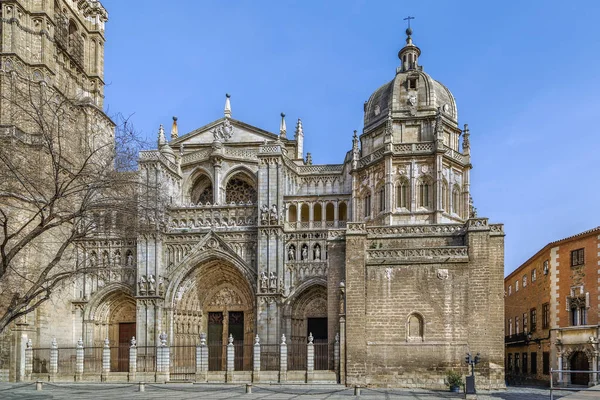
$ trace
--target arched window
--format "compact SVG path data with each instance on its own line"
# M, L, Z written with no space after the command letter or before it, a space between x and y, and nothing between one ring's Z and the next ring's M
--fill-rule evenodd
M214 200L213 195L213 186L211 181L209 177L205 175L200 175L195 181L193 186L191 190L190 199L192 203L197 204L212 204Z
M442 191L441 195L442 201L442 210L444 210L448 213L450 209L449 206L449 194L448 183L445 178L444 180L443 178L442 187Z
M297 209L296 205L293 205L293 204L289 206L288 211L288 221L291 222L297 222Z
M326 220L327 221L334 221L334 204L332 203L328 203L325 208Z
M418 206L424 208L431 208L431 199L432 195L431 184L429 177L424 177L419 180L418 187Z
M408 187L409 189L409 183L407 179L403 177L398 183L396 187L396 208L404 208L409 209L409 195L408 197L409 192Z
M322 219L322 207L320 203L316 203L313 207L313 220L316 222L320 222Z
M345 202L341 202L343 203L340 203L338 207L339 207L338 214L339 221L346 221L347 217L347 206Z
M309 208L308 204L303 204L301 207L301 222L309 222Z
M385 209L385 187L386 186L382 185L378 188L377 192L378 208L378 212L383 212Z
M407 323L407 336L409 340L423 340L424 334L424 329L423 318L418 314L414 313L409 316Z
M257 195L254 183L250 177L243 173L238 173L229 179L226 186L226 202L227 204L231 203L240 204L256 203L257 199Z
M371 216L371 192L367 191L363 199L363 216L366 218Z
M453 187L452 194L452 212L456 214L459 214L460 210L460 189L458 185L454 185Z

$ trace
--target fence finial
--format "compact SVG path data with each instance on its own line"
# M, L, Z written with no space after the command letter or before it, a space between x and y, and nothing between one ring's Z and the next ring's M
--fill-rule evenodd
M258 333L255 338L255 344L260 344L260 339Z
M309 343L309 344L313 344L314 338L312 334L312 332L310 332L308 337Z
M285 334L282 334L281 340L281 344L286 344L286 339Z

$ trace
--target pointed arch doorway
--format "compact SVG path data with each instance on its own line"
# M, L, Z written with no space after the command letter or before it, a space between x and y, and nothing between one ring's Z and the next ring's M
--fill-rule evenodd
M254 296L252 287L244 276L236 267L225 261L217 259L203 263L192 270L182 281L178 288L174 306L173 319L174 345L179 347L186 346L196 346L200 339L200 333L205 332L207 336L207 343L209 347L209 370L220 371L225 370L226 354L226 347L230 334L236 349L235 370L248 370L252 368L252 359L251 346L244 346L252 343L255 316L254 305Z

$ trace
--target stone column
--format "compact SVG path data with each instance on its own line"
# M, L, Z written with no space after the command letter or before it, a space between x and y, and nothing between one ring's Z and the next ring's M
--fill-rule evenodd
M280 348L280 372L279 381L282 382L286 382L287 380L287 359L288 357L286 339L285 334L282 334Z
M108 338L105 338L104 343L102 354L102 380L104 381L106 380L106 376L110 371L110 343Z
M559 350L558 355L558 370L561 371L562 371L563 367L563 355L562 351ZM558 385L562 385L563 383L563 374L564 373L560 372L558 374Z
M196 381L203 382L207 382L208 366L208 348L206 342L206 333L202 332L200 335L200 344L196 348Z
M235 349L233 343L233 337L230 333L228 340L226 355L227 356L226 363L226 382L233 382L234 361L235 353Z
M221 172L221 159L215 157L213 161L214 172L213 193L213 204L221 204L225 202L225 199L220 200L220 195L221 177L222 179Z
M83 339L80 337L77 343L76 354L76 364L75 371L76 375L75 380L79 381L83 379L84 365L84 354Z
M325 228L326 226L326 209L327 203L323 201L321 201L321 228Z
M296 220L297 226L296 224L297 230L300 226L301 218L301 209L302 203L296 203L296 210L297 216Z
M307 352L307 361L306 382L308 383L313 381L314 379L314 338L310 332L308 337Z
M339 381L340 359L340 337L339 332L335 334L334 351L334 369L338 378L338 383Z
M590 386L594 386L598 384L597 372L598 370L597 365L598 367L598 357L599 353L598 351L594 351L593 353L591 371L595 372L591 375Z
M53 338L52 340L50 352L50 363L49 367L50 379L53 382L54 378L58 371L58 347L57 343L56 338Z
M345 336L346 329L345 316L340 316L340 348L339 381L340 384L345 385L346 383L346 334Z
M312 203L309 203L309 229L312 229L314 225L314 202L310 202Z
M26 343L25 356L25 378L30 381L31 377L33 368L33 355L32 340L28 339Z
M334 227L337 228L339 227L339 200L337 200L335 201L334 210ZM347 212L348 214L348 209Z
M133 381L135 378L137 371L137 341L135 337L136 336L132 337L131 342L129 354L129 381Z
M260 380L261 353L260 340L258 333L255 338L255 341L253 349L253 374L252 381L255 382L259 382Z

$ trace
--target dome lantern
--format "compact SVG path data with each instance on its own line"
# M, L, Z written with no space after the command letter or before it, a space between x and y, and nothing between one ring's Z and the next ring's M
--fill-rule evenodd
M412 29L410 26L410 20L415 18L410 16L404 19L408 21L408 27L405 32L407 36L406 41L406 45L399 51L398 56L401 62L401 68L399 68L399 72L404 72L410 70L414 70L418 69L418 57L420 56L421 52L419 48L413 44L412 39Z

